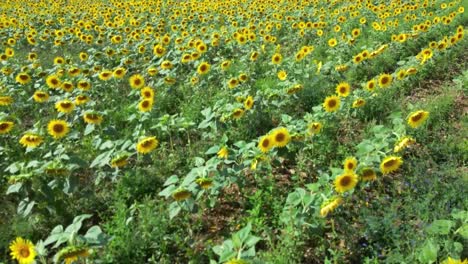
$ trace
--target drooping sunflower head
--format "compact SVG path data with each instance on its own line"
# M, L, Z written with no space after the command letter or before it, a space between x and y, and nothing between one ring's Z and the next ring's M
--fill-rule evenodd
M338 84L336 88L336 92L339 96L346 97L350 94L350 90L351 90L349 83L346 82L342 82Z
M228 156L229 152L227 147L226 146L222 147L217 153L217 155L219 158L226 159Z
M232 114L232 117L235 119L240 119L244 114L244 110L240 108L238 108L234 110Z
M323 104L324 109L328 112L334 112L338 110L340 106L340 98L337 96L327 96Z
M372 181L376 180L377 176L376 172L372 168L368 167L366 167L361 170L360 171L359 175L360 175L362 180L365 181Z
M358 162L356 158L354 157L349 157L347 158L346 158L343 165L344 165L344 170L347 172L354 172L356 170Z
M273 142L273 146L278 147L283 147L287 145L290 142L291 138L290 134L287 128L283 127L280 127L276 129L271 133L271 138Z
M26 239L20 238L22 237L18 237L13 241L11 242L9 248L11 252L10 254L12 258L12 259L16 260L21 264L28 264L33 263L35 258L37 254L34 246L32 242Z
M183 201L191 197L192 193L188 190L184 188L180 188L176 190L172 193L172 196L174 199L175 200L179 202L179 201Z
M363 107L366 103L366 101L362 98L358 98L354 101L353 102L352 107L354 108L358 108Z
M412 128L416 128L422 125L429 116L429 112L421 110L420 110L410 114L408 117L407 122Z
M208 189L213 186L213 180L210 178L200 178L196 180L196 183L203 189Z
M358 179L357 175L351 172L345 172L345 173L337 177L334 182L335 190L339 193L343 193L353 189L357 184L358 180Z
M400 167L403 162L402 158L400 157L394 156L390 156L388 157L387 157L382 161L380 165L380 169L383 174L388 174L395 171Z
M75 104L77 105L81 105L86 103L91 99L86 95L78 95L75 100Z
M47 130L48 128L48 133L55 139L59 139L64 137L69 131L69 127L67 122L63 120L53 120L49 122L48 125Z
M411 137L407 136L406 136L402 138L395 144L394 148L394 152L396 153L399 152L404 149L408 147L408 146L413 144L416 143L416 140Z
M321 206L320 214L322 217L326 217L329 213L333 212L341 203L342 205L343 200L340 196L334 198L326 200Z
M128 164L128 155L126 154L122 154L124 155L120 155L115 158L111 160L111 167L115 168L119 168L124 166Z
M157 137L146 137L138 142L136 148L138 153L145 154L149 153L150 152L156 148L158 146L159 142L156 138Z
M85 259L86 258L90 255L89 248L86 246L73 246L73 245L64 248L58 252L56 256L59 261L62 260L66 263L64 264L70 264L74 263L80 259L81 260Z

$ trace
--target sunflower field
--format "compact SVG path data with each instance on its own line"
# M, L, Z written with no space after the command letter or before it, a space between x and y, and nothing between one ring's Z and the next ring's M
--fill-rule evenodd
M468 263L468 167L468 117L468 59L466 1L458 0L139 0L3 0L0 9L0 263L208 263L252 264L259 263Z

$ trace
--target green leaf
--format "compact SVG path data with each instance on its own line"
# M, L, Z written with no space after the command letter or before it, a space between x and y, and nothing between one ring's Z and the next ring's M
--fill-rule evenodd
M247 225L247 226L240 230L236 233L239 237L241 241L242 244L246 241L249 236L252 227L250 221Z
M247 247L252 247L256 245L256 243L258 243L261 239L260 237L254 236L250 236L245 243Z
M214 154L218 152L220 148L220 146L214 146L210 148L204 153L207 155L209 155Z
M419 256L418 254L418 259L420 262L421 263L434 263L437 259L437 255L439 250L439 246L432 241L433 240L428 240L420 251Z
M429 227L427 230L430 234L447 235L451 232L450 231L454 224L454 222L450 220L435 220Z
M179 179L177 175L173 175L169 177L165 182L163 186L166 186L174 184L178 182L179 180Z
M468 224L463 224L462 227L461 227L454 233L457 233L461 235L464 239L468 239Z
M178 203L174 202L170 204L169 209L169 215L170 219L172 219L180 213L181 209L182 209Z
M22 182L18 182L14 184L9 186L6 193L7 195L13 193L18 193L21 188L23 185L23 183Z

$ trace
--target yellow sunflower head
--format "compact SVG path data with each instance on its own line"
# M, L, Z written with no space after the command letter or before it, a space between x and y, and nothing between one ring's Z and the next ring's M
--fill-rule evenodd
M360 172L361 179L364 181L374 181L377 177L377 175L373 168L365 167L367 168L363 168Z
M35 91L34 95L33 96L34 101L40 103L42 103L48 101L49 97L49 94L47 92L43 91Z
M265 135L267 136L264 136L259 140L258 147L259 148L261 152L265 153L267 152L274 146L273 141L273 140L270 135Z
M149 153L150 152L156 148L158 146L159 142L156 138L157 137L146 137L138 142L136 148L138 153L145 154Z
M354 157L349 157L347 158L346 158L343 165L344 165L344 170L347 172L354 172L356 170L358 162L356 158Z
M203 63L200 63L197 69L197 73L200 75L204 75L208 73L209 72L211 67L209 63L205 62L201 62Z
M43 142L43 138L36 134L28 133L24 135L23 135L21 139L19 140L20 144L21 144L25 147L33 148L37 147Z
M12 241L9 247L10 251L11 251L10 256L11 254L12 259L16 260L21 264L28 264L33 263L35 258L37 254L34 246L32 242L26 239L20 238L22 237L18 237L13 241Z
M390 156L388 157L387 157L382 161L380 165L380 169L383 174L388 174L395 171L400 167L403 162L402 158L400 157L394 156Z
M145 84L145 80L143 76L139 74L134 74L129 78L129 82L130 86L134 89L139 89L143 88Z
M10 121L0 121L0 134L4 134L8 133L13 129L14 125L14 123Z
M53 120L49 122L48 125L47 130L48 128L48 133L55 139L59 139L64 137L69 131L69 127L67 122L62 120Z
M70 113L74 110L75 106L74 103L68 100L64 100L57 102L55 105L56 110L62 113L66 113L66 114Z
M280 127L271 132L271 138L273 142L273 146L278 147L283 147L287 145L290 142L291 138L290 134L287 128L283 127Z
M334 182L335 190L339 193L343 193L353 189L357 184L358 180L358 179L357 175L351 172L345 172L344 174L340 175L336 178Z
M340 98L337 96L327 96L323 104L324 109L328 112L334 112L338 110L340 106Z
M350 90L351 90L349 83L346 82L342 82L338 84L336 88L336 92L339 96L346 97L350 94Z
M254 100L252 96L248 96L245 100L244 103L244 107L246 110L250 110L253 106L254 102Z
M408 117L407 122L412 128L416 128L422 125L429 116L429 112L421 110L420 110L410 114Z

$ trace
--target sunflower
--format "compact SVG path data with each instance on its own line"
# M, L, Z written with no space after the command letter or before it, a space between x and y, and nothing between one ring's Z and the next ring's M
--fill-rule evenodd
M28 83L32 80L31 79L30 75L24 72L19 73L16 77L16 82L21 84L23 85Z
M200 63L197 69L197 73L200 75L204 75L208 73L209 72L211 67L209 63L205 62L201 62L203 63Z
M376 81L373 79L371 80L369 80L366 84L366 85L365 89L371 92L373 92L375 89L376 85Z
M91 99L86 95L78 95L75 100L76 105L81 105L86 103Z
M402 80L406 77L407 73L406 75L406 70L404 69L402 69L398 71L397 75L397 79L400 80Z
M19 141L19 143L26 147L34 148L38 146L43 142L43 138L40 136L35 134L29 133L28 133L24 135L23 136Z
M151 110L153 106L153 99L143 99L143 100L139 102L138 107L139 111L143 112L147 112L151 111Z
M71 92L72 92L74 87L73 83L69 81L64 81L66 82L63 82L61 86L62 90L63 90L70 93Z
M413 137L406 136L402 138L395 144L394 149L394 151L395 153L399 152L407 147L412 144L416 143L415 139L411 138Z
M90 255L89 250L89 248L85 246L69 246L64 248L57 253L57 259L59 260L63 260L66 264L70 264L74 263L80 259L82 259L81 260L86 258Z
M225 71L230 67L231 63L231 61L227 60L225 62L224 60L221 64L221 70Z
M287 76L287 74L284 70L280 70L282 71L279 71L277 75L278 79L282 81L286 80Z
M322 217L326 217L329 213L333 212L343 201L341 197L335 197L335 198L325 201L321 206L320 214Z
M103 118L101 115L95 113L89 112L83 115L84 122L88 124L100 124L102 122Z
M272 60L272 63L277 65L281 63L282 62L282 58L283 58L281 54L277 53L275 53L272 57L271 62Z
M228 87L231 89L236 88L234 87L238 86L239 82L238 79L234 78L231 78L228 82Z
M10 121L0 121L0 134L5 134L10 132L14 126L14 123Z
M117 157L113 159L112 159L111 163L111 167L115 168L119 168L124 166L128 164L128 155L122 155Z
M145 80L143 76L139 74L134 74L136 75L132 75L129 79L130 86L135 89L141 89L145 84Z
M382 74L379 76L378 83L381 88L385 88L391 85L392 81L392 76L389 74Z
M213 180L209 178L200 178L196 180L196 183L203 189L208 189L213 186Z
M364 58L362 54L360 52L359 54L353 57L353 62L354 64L358 64L364 60Z
M333 47L337 45L337 40L334 38L332 38L328 40L328 45L331 47Z
M336 88L336 92L339 96L346 97L350 94L350 87L349 83L345 82L342 82L338 84Z
M161 68L165 70L168 70L173 68L173 64L170 61L166 60L161 63Z
M250 56L250 60L252 61L256 61L258 59L259 55L260 54L256 51L253 51Z
M363 168L360 172L361 179L364 181L372 181L376 179L377 177L376 173L372 168L366 167L367 168Z
M48 125L47 129L49 134L55 139L59 139L64 137L69 131L69 127L67 122L62 120L53 120L49 122Z
M429 116L429 112L421 110L418 110L420 111L412 112L408 117L407 122L412 128L416 128L422 125L422 124Z
M81 90L86 91L90 89L91 87L91 83L89 81L85 80L79 80L77 84L77 87Z
M326 97L324 102L323 105L324 109L328 112L334 112L338 110L340 106L340 98L337 96L329 96L327 97Z
M322 124L318 122L313 122L308 125L308 134L310 135L314 135L320 133L320 132L322 128Z
M240 74L239 74L238 78L239 82L243 82L242 83L247 81L248 79L248 78L247 74L243 73L242 73Z
M141 94L142 98L147 99L153 99L154 97L155 92L154 91L152 88L147 86L148 87L144 87L141 91Z
M79 68L73 67L72 68L68 70L68 74L73 77L74 77L80 74L81 70Z
M62 57L58 57L54 58L54 63L55 65L59 65L65 63L65 59Z
M228 157L228 148L224 146L225 147L223 147L217 152L217 156L220 158L225 159Z
M380 166L380 170L381 170L383 174L388 174L392 172L397 170L401 165L403 162L402 158L401 157L393 156L388 156L390 157L386 157L381 163Z
M165 47L159 44L153 47L153 53L156 57L161 58L166 52L166 51Z
M357 184L358 180L358 179L357 175L351 172L345 172L345 173L337 177L334 182L335 190L339 193L343 193L353 189Z
M146 137L138 142L136 148L138 153L145 154L149 153L157 147L159 143L156 137Z
M267 136L264 136L259 140L258 147L261 151L261 152L265 153L269 151L273 146L273 140L271 136L269 135L265 135Z
M0 96L0 106L7 106L11 104L12 104L13 100L14 99L10 96Z
M345 159L344 164L344 168L345 172L354 172L356 170L358 161L357 160L355 157L349 157Z
M246 110L250 110L253 106L254 102L254 100L252 96L248 96L244 102L244 107Z
M20 237L18 237L13 241L11 242L9 248L11 252L10 254L12 258L12 259L16 260L21 264L28 264L33 263L35 258L37 254L35 248L33 244L30 240L24 239Z
M367 103L366 102L363 98L358 98L353 102L352 107L354 108L358 108L363 106Z
M463 260L459 259L454 259L450 257L449 257L443 262L441 263L444 264L468 264L468 259Z
M271 133L271 137L273 146L278 147L283 147L287 145L291 139L291 137L287 128L283 127L281 127L276 129Z
M81 61L86 61L88 59L89 55L85 52L80 52L79 57Z
M109 70L104 70L100 72L98 76L100 80L106 81L112 78L113 74L113 72Z
M174 200L179 201L177 202L183 201L191 197L192 193L188 190L184 188L179 188L172 193L172 198L173 196Z
M67 114L72 112L74 110L75 106L72 101L67 100L63 100L61 101L60 101L55 104L55 108L56 108L58 112L65 113Z
M34 95L33 96L34 101L40 103L42 103L48 101L49 97L49 94L47 92L43 91L35 91Z
M240 108L238 108L234 110L232 114L232 117L235 119L240 119L244 114L244 110Z

